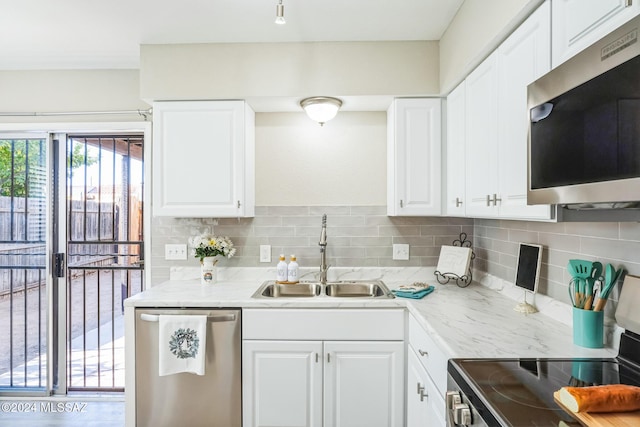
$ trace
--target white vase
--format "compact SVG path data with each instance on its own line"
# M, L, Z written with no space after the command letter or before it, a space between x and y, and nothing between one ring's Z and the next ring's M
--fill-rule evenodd
M217 281L217 270L215 265L218 261L213 257L205 257L201 262L201 273L200 280L201 284L205 285L210 284L215 284Z

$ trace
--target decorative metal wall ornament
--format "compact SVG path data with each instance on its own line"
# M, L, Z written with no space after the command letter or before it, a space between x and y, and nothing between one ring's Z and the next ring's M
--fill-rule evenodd
M471 249L471 260L469 265L468 274L461 276L448 272L441 272L437 270L434 273L439 284L447 284L451 279L455 280L456 285L463 288L468 286L472 281L472 262L475 257L475 253ZM464 232L460 232L459 239L455 239L452 243L452 246L471 248L472 242L467 239L467 234Z
M169 348L172 354L173 354L180 359L194 358L197 356L199 349L199 338L197 333L195 330L188 328L178 328L172 335L169 342Z

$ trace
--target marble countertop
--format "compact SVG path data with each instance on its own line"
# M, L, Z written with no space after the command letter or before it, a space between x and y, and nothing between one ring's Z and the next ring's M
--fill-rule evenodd
M187 275L174 274L172 278L186 279L167 281L125 300L125 307L173 307L314 308L375 308L406 307L439 345L447 357L484 358L533 357L614 357L618 352L611 348L591 349L575 346L572 341L572 327L566 321L571 308L561 303L554 304L554 311L524 315L512 309L518 303L503 292L475 283L462 289L453 284L441 285L434 280L433 269L414 268L380 270L348 269L335 275L329 280L362 279L382 279L390 289L416 281L425 281L436 286L435 291L420 301L400 298L375 300L371 299L318 297L306 298L255 299L250 297L264 281L272 278L271 271L260 272L234 271L219 275L219 281L214 285L200 285L197 279L189 279ZM312 280L310 276L302 280Z

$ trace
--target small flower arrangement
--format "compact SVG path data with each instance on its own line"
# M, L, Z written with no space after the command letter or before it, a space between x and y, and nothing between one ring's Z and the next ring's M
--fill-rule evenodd
M192 249L192 255L200 259L201 263L205 257L211 257L219 255L222 255L228 258L232 257L237 252L231 240L227 237L214 236L207 234L200 235L191 237L188 242Z

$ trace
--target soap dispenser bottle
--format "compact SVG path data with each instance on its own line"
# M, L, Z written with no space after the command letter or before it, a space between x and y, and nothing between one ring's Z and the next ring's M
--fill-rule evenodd
M298 283L299 279L298 280L299 274L299 266L296 260L296 256L295 255L291 255L289 264L288 265L288 281L291 283Z
M284 254L280 254L278 265L277 263L276 281L281 282L286 282L288 278L287 263L285 262L285 258Z

